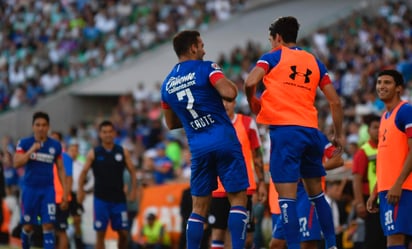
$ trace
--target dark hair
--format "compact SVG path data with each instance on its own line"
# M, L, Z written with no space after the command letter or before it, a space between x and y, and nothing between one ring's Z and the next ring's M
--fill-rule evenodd
M296 18L291 16L286 16L288 17L281 17L277 19L269 26L270 36L275 37L277 33L278 34L280 35L285 43L296 43L297 39L298 31L300 26Z
M99 125L99 132L103 127L112 126L110 127L114 128L114 126L112 122L108 120L106 120L102 121Z
M405 87L405 85L403 77L401 73L396 70L390 69L389 69L381 71L378 75L378 77L386 75L390 76L394 79L396 86L401 85L399 86Z
M198 31L194 30L184 30L175 35L173 39L173 47L175 52L178 57L187 53L192 45L197 44L198 40L197 38L200 37L200 33Z
M53 131L52 134L53 134L59 139L57 140L61 142L62 140L63 142L63 136L61 132L57 131Z
M380 122L381 117L375 114L368 114L363 117L364 122L369 128L370 126L373 122Z
M37 119L45 119L47 121L48 125L50 121L49 116L46 112L38 111L39 112L35 112L32 117L32 125L34 124Z

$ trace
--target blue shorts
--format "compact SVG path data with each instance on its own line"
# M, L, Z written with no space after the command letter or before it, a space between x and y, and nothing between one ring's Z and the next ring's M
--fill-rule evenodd
M320 240L323 238L320 225L315 210L315 206L309 201L308 196L305 190L302 182L300 181L298 185L297 196L297 211L300 228L300 242ZM274 221L276 225L273 231L272 237L278 239L285 240L285 238L282 219L281 220L281 215L278 215L278 220ZM272 214L272 221L274 218Z
M218 175L226 191L227 192L232 193L246 190L249 186L248 177L243 155L240 146L226 146L228 147L218 149L202 155L192 155L191 178L191 194L194 196L209 196L213 190L217 189L217 177Z
M323 138L321 132L317 129L298 126L271 126L270 129L271 149L270 160L270 172L274 183L284 183L297 182L300 177L307 178L320 177L326 175L325 169L322 164L322 159L324 151Z
M385 236L396 234L403 234L412 235L412 216L410 212L412 205L412 191L408 190L402 190L401 198L397 205L388 204L385 197L386 197L388 191L383 191L379 193L379 200L380 220L383 231Z
M38 218L40 217L41 221L41 224L45 224L54 223L56 218L56 214L55 193L54 186L45 187L37 188L29 186L31 187L23 187L21 202L21 224L39 224Z
M128 219L126 203L117 203L104 201L98 198L94 197L94 229L97 231L105 231L107 228L109 220L111 223L111 228L116 231L121 230L128 230Z

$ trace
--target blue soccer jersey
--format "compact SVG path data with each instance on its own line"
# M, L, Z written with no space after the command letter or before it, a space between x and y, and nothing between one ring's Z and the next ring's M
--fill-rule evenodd
M42 143L41 148L37 151L31 154L29 160L25 166L25 172L23 180L23 184L26 186L44 187L49 186L53 186L53 167L56 160L62 156L62 150L61 145L58 141L51 138L49 138L44 142ZM35 137L29 137L20 140L17 144L16 153L24 153L28 151L35 142Z
M221 69L214 63L210 61L191 60L176 64L163 83L161 91L163 106L167 108L171 108L179 118L186 132L191 152L195 154L200 152L202 154L220 147L225 147L234 143L239 143L235 131L231 122L225 111L220 94L214 87L214 78L218 75L223 75Z
M174 67L163 83L161 91L163 108L170 109L177 115L185 130L192 157L191 192L193 196L207 196L217 188L217 176L219 176L227 192L237 192L245 189L249 186L245 163L242 153L240 143L238 139L233 125L226 113L221 96L214 86L218 80L224 77L223 73L216 63L208 61L194 60L179 63Z

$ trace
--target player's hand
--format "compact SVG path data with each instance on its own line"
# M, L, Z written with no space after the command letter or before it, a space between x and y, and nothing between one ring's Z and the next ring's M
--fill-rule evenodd
M30 153L34 153L35 152L41 148L42 144L42 143L37 141L35 142L34 142L30 149L29 148Z
M379 210L377 202L377 195L376 193L372 193L367 201L366 207L368 212L373 213L377 213Z
M367 215L367 210L365 205L366 204L362 202L357 204L356 203L355 208L357 216L361 218L365 218Z
M77 201L79 204L83 203L85 196L85 192L84 190L80 190L80 188L77 192Z
M132 202L136 200L137 197L136 196L137 192L136 194L136 189L134 189L132 188L128 196L128 200Z
M67 210L69 206L69 204L66 198L66 200L63 199L60 205L60 209L63 210Z
M399 201L401 197L402 189L402 185L395 183L389 190L385 198L386 198L388 203L394 205L396 205Z
M259 202L261 203L265 203L267 200L268 192L267 188L268 188L266 183L263 181L262 181L258 183L258 194L257 192L258 196L257 197Z
M256 115L260 112L261 106L261 101L255 96L250 99L249 98L249 103L251 111Z
M344 137L342 136L333 136L331 140L331 142L336 148L336 149L334 153L334 154L338 154L343 152Z

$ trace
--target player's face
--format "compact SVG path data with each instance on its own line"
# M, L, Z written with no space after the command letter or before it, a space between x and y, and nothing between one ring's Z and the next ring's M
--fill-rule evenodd
M375 121L371 122L370 126L368 132L369 130L369 133L371 140L376 141L378 140L379 128L380 122L378 121Z
M198 42L197 40L196 51L196 59L199 60L203 60L204 54L205 56L204 44L201 38L202 37L197 37Z
M378 97L384 102L389 102L393 100L394 98L398 98L402 89L401 85L396 86L396 84L392 76L387 75L383 75L377 78L376 89Z
M100 140L101 138L102 143L107 144L113 143L115 135L115 134L114 130L112 126L102 126L99 133Z
M41 118L37 118L34 122L32 126L33 133L35 138L38 140L42 140L46 139L49 129L49 124L46 119Z

